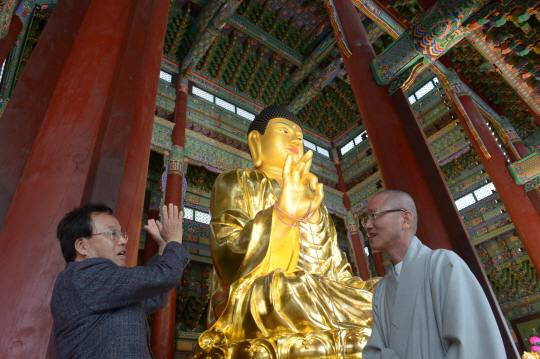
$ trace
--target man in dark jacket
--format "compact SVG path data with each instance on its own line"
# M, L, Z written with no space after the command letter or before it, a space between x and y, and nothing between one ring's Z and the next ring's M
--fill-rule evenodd
M74 210L66 215L59 224L57 234L67 266L59 275L55 284L51 301L51 309L55 325L55 347L58 359L111 358L153 358L150 348L149 332L146 316L166 306L169 291L180 282L183 271L191 257L182 244L182 214L175 205L163 206L163 224L151 220L146 228L159 245L158 260L151 266L126 268L125 246L128 239L110 208L102 205L90 204Z

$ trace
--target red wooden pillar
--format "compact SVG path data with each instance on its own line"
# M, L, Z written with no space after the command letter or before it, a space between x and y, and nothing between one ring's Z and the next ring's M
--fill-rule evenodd
M17 15L13 14L8 32L4 38L0 42L0 69L10 52L22 29L23 25L22 21Z
M530 154L530 153L529 149L525 146L523 142L520 140L521 141L512 142L512 144L520 157L521 158L525 157ZM509 154L513 161L516 161L520 159L515 157L512 151L510 151Z
M386 275L386 269L385 269L381 252L372 252L372 254L374 258L375 265L377 273L378 276L382 277Z
M495 316L509 358L519 358L498 303L480 263L467 231L460 217L446 183L422 129L404 93L399 88L390 96L388 87L379 86L375 81L370 64L375 58L375 54L365 30L351 0L334 0L335 12L329 1L325 1L330 17L337 15L342 26L342 32L348 43L349 51L341 47L342 55L356 100L386 189L402 190L410 194L416 201L419 219L417 234L422 242L432 248L454 249L467 263L483 288Z
M515 183L507 169L507 164L506 159L501 149L493 136L482 115L475 103L469 96L465 95L458 98L463 108L477 132L487 151L491 157L488 158L473 135L470 129L465 116L459 109L459 105L453 104L462 125L465 129L469 138L482 162L502 201L537 272L540 273L540 241L538 241L538 233L540 233L540 217L532 204L528 199L523 187Z
M350 230L348 222L347 224L346 222L348 231L350 231L351 237L359 272L361 278L365 280L369 279L369 272L367 269L367 264L365 260L364 253L358 233ZM351 210L351 205L350 200L346 194L348 187L344 180L341 168L340 161L341 157L338 150L336 149L337 154L338 152L338 158L333 160L337 170L338 180L337 189L343 193L343 203L345 208L349 213ZM382 257L379 253L379 258L382 265ZM333 148L335 148L333 142L332 144ZM377 263L377 259L375 259L376 265Z
M34 81L27 79L26 84L32 84L31 88L18 85L18 101L10 103L0 123L5 124L6 116L16 118L15 125L22 126L20 130L0 132L2 146L6 152L0 150L2 161L9 156L25 159L21 167L7 160L8 166L19 171L7 183L16 187L6 220L0 233L0 300L3 304L0 308L0 357L45 357L52 321L49 306L52 289L57 275L65 266L56 236L56 226L65 213L80 205L89 169L90 158L99 133L99 127L127 22L130 14L131 0L111 1L103 0L74 0L61 2L56 9L45 31L51 43L42 46L53 48L52 52L40 51L44 57L39 59L51 65L50 77L38 74L50 87L42 88ZM24 72L34 73L41 68L33 55ZM57 36L47 33L49 26L57 31L69 31ZM13 116L17 114L29 114L29 118ZM68 44L62 44L59 39L69 39ZM31 91L41 88L43 93ZM16 140L21 139L20 148ZM55 56L59 57L55 64Z
M117 195L118 201L116 216L119 221L130 234L130 240L126 246L127 266L133 266L137 265L137 258L144 200L144 196L148 174L148 167L152 137L160 71L170 2L166 0L138 0L142 2L139 15L148 21L148 26L142 30L147 33L147 39L143 49L126 52L125 62L134 62L133 55L144 51L143 59L140 68L141 76L137 87L136 98L125 98L129 101L123 104L123 111L117 113L118 118L126 117L126 108L132 108L133 122L127 145L122 149L123 153L112 147L108 148L109 152L114 154L110 163L110 167L104 166L105 173L103 186L110 186L114 173L111 169L124 158L124 169ZM144 37L138 35L134 30L141 27L142 23L135 18L134 25L130 34L133 43L140 43ZM114 142L119 140L117 130L122 131L123 127L114 127L106 141ZM149 12L146 16L142 16L145 11ZM130 105L134 102L135 106Z
M361 115L363 123L369 136L370 141L385 188L402 190L410 194L416 201L419 215L418 236L424 243L434 249L438 248L453 249L437 207L432 197L421 168L409 141L401 120L388 93L389 88L378 85L375 80L370 65L371 61L375 58L375 54L365 30L351 0L336 0L334 3L352 54L349 58L342 51L342 56ZM412 113L409 106L408 111Z
M366 260L365 260L363 247L358 233L358 229L355 225L352 229L349 222L345 221L347 228L351 237L352 243L354 250L360 276L364 281L370 278L369 272L368 272ZM350 199L345 191L343 194L343 203L347 211L351 213L351 206Z
M508 153L512 161L516 161L530 154L529 150L520 139L518 141L512 142L505 146ZM482 96L480 91L471 83L466 80L461 72L457 69L456 73L461 81L465 83L468 86L480 97L501 117L504 113L504 108L499 104L495 104L490 100ZM526 192L527 196L531 201L536 210L540 215L540 194L537 189L531 190L533 191ZM450 69L453 65L448 57L444 56L439 60ZM527 107L533 116L537 116L531 108ZM540 121L540 116L536 119ZM528 105L524 100L523 102L528 106Z
M147 190L148 201L149 205L148 206L147 213L148 219L160 220L160 211L159 207L160 203L160 200L157 200L157 197L162 198L162 192L156 191L151 192ZM145 244L143 252L141 256L141 264L145 265L144 264L158 252L159 248L156 242L152 239L150 235L147 235ZM146 197L145 200L146 203Z
M344 180L341 168L341 166L339 160L334 162L337 171L338 179L338 183L336 187L338 190L344 193L346 193L348 189L348 187L345 181Z
M183 157L183 150L185 143L185 133L187 109L187 89L182 87L179 82L178 87L174 117L175 126L172 133L172 138L173 148L170 155L167 180L167 185L165 199L165 204L172 203L180 207L182 203L183 169L184 164ZM151 347L156 359L172 359L174 354L175 344L176 289L170 290L167 306L154 314Z
M11 96L8 104L0 120L0 228L4 222L36 137L54 94L73 48L75 41L92 0L66 0L58 4L40 38L28 63ZM96 38L101 38L115 45L118 30L108 35L99 30ZM92 90L85 86L84 95L87 99ZM117 27L125 26L126 19L122 19L123 23L118 23ZM95 83L99 79L94 79L88 83ZM95 66L91 66L89 71L93 70ZM108 69L104 72L110 75Z
M522 158L530 154L529 150L522 141L515 141L517 142L512 142L512 144L517 153L518 158L510 148L506 148L509 155L512 161L517 161ZM535 209L540 216L540 194L537 188L533 189L533 190L526 192L527 197L528 197Z

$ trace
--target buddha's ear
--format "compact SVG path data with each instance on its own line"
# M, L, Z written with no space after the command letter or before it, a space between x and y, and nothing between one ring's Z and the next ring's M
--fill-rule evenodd
M256 130L254 130L249 133L248 138L248 144L251 154L252 161L255 168L261 167L262 163L262 158L261 143L260 138L261 134Z

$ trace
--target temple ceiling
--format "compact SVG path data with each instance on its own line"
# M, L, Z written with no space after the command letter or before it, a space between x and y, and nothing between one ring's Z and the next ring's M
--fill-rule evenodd
M347 83L346 71L341 64L339 76L332 78L321 86L318 82L332 69L340 54L333 41L332 29L322 0L300 0L244 0L224 25L193 69L205 78L234 90L240 95L263 106L275 104L285 107L295 105L295 111L308 128L317 134L332 140L356 123L361 121L352 90ZM188 1L176 1L171 7L165 42L164 57L177 64L181 63L195 45L194 38L204 29L198 28L199 18L205 14L201 9L201 4ZM381 52L393 40L390 36L378 30L372 20L361 15L366 28L372 28L374 44L377 52ZM306 91L310 95L306 100Z

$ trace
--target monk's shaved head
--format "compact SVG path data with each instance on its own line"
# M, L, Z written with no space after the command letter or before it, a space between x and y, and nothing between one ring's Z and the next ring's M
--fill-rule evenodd
M396 190L384 190L377 193L372 197L379 196L385 196L384 204L387 209L395 209L402 208L409 211L413 214L413 219L411 227L411 231L413 235L416 234L418 217L415 203L412 197L407 193L402 191Z

